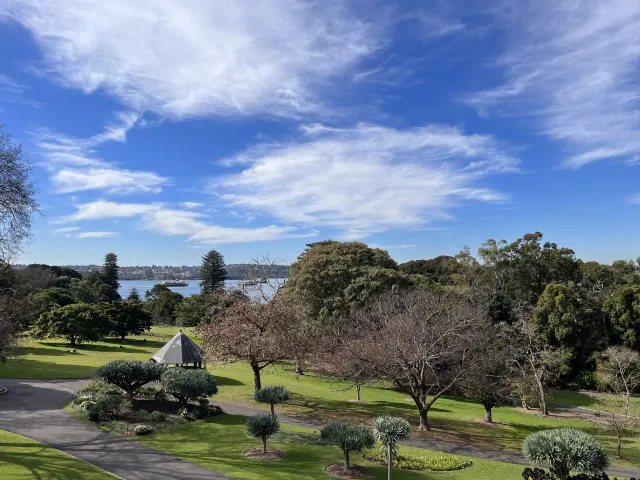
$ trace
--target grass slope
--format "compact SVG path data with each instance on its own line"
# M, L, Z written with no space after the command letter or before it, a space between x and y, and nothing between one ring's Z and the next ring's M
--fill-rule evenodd
M118 478L108 473L70 456L51 447L47 446L23 436L0 430L0 479L21 480L111 480Z

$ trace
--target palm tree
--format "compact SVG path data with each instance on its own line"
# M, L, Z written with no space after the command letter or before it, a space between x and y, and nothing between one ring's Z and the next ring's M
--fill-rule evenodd
M403 441L408 440L411 428L409 423L405 419L398 417L382 416L374 419L373 424L374 434L377 440L381 441L387 459L388 469L388 480L392 480L392 460L397 454L397 443Z

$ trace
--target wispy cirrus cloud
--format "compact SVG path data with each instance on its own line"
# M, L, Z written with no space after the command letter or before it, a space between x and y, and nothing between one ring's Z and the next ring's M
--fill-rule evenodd
M633 163L637 162L640 154L640 122L638 70L640 57L640 2L625 0L577 2L573 0L544 0L536 2L503 2L494 10L499 24L505 28L505 51L499 58L497 65L504 73L505 81L499 85L469 96L466 101L484 112L494 108L512 114L526 114L538 119L541 132L565 144L568 150L564 166L576 168L598 160L617 158Z
M204 204L199 202L185 201L187 202L184 202L180 203L180 207L181 206L188 209L194 209L199 208L204 206Z
M272 225L253 228L241 228L225 227L210 223L207 215L188 210L172 209L161 203L148 204L134 203L121 203L103 200L93 202L76 205L76 210L73 214L57 219L59 223L64 223L123 218L129 218L138 220L139 226L143 229L166 235L175 235L186 236L190 242L200 245L209 245L227 243L237 243L266 241L284 238L301 238L317 236L316 230L303 230L293 227Z
M518 171L518 160L510 155L490 136L466 135L457 128L434 125L402 130L376 125L361 124L351 128L331 128L316 124L304 127L300 142L262 144L225 160L224 164L242 166L241 172L212 180L211 189L232 206L273 216L288 224L316 227L332 227L342 230L345 238L360 238L393 228L409 228L447 217L451 208L462 201L496 201L505 198L502 194L482 186L481 179L494 174Z
M27 98L26 93L29 89L29 87L16 81L11 77L5 74L0 74L0 99L4 102L21 104L30 106L34 108L41 108L42 106L40 102Z
M72 234L66 235L69 237L80 239L104 238L109 238L117 235L117 232L105 231L89 231L85 232L81 232L76 234Z
M66 86L81 89L87 93L104 90L135 111L152 111L162 116L183 117L201 115L249 115L290 116L323 109L326 82L348 74L364 59L375 53L384 41L377 26L354 14L351 1L335 0L312 2L301 0L277 0L256 2L252 0L185 0L178 2L170 0L114 0L107 2L96 0L67 0L63 8L47 0L23 0L14 4L5 12L32 32L43 51L47 74ZM377 23L383 23L384 16L380 16Z

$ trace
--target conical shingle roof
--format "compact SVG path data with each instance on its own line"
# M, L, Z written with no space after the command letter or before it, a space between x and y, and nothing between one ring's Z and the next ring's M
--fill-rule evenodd
M204 361L204 351L181 331L180 331L159 350L152 358L156 363L163 364L184 364Z

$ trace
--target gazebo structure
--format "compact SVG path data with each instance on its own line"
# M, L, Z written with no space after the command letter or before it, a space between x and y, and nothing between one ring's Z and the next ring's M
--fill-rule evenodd
M168 365L173 364L183 366L191 366L192 363L194 368L203 368L204 356L204 351L180 330L177 334L162 347L150 360L156 363Z

